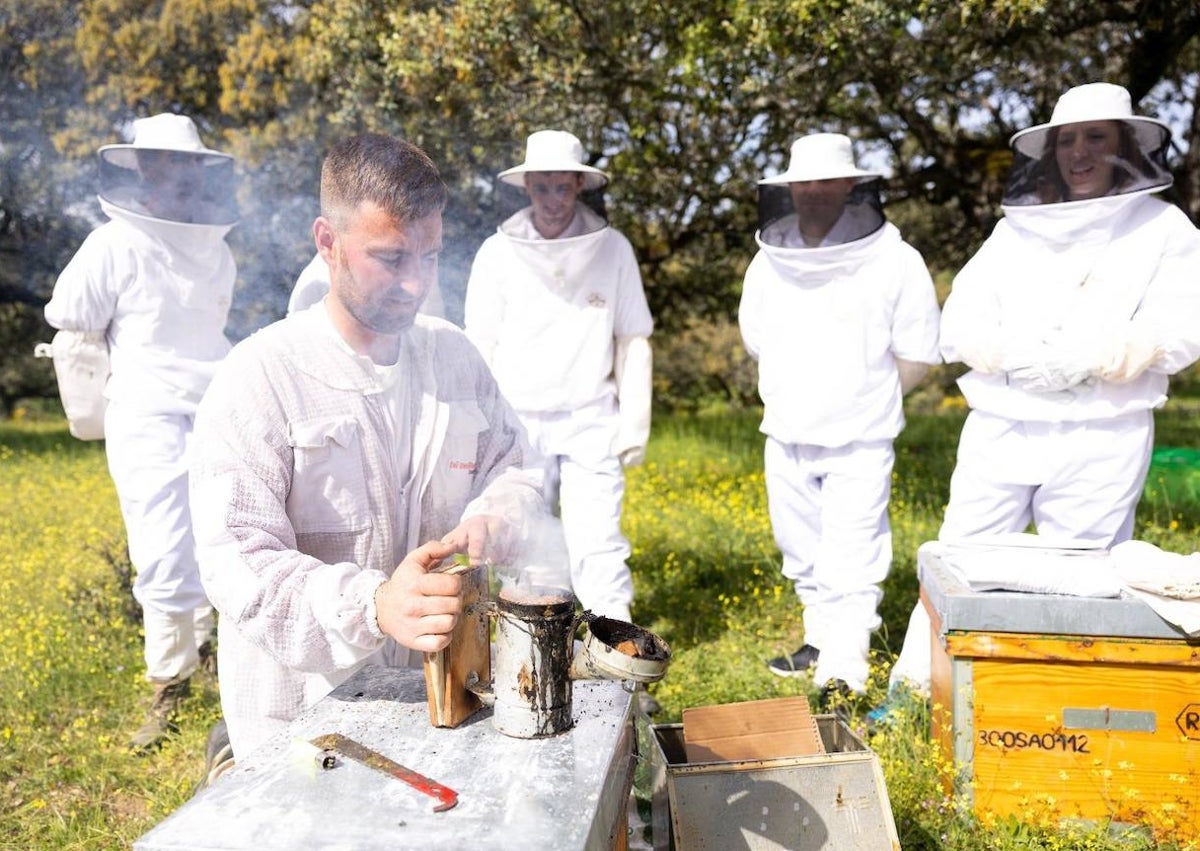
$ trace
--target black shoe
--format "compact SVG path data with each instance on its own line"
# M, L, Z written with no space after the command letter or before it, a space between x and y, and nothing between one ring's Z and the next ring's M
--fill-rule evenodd
M769 661L768 666L772 673L781 676L789 677L805 675L816 666L820 651L812 645L805 644L797 651L789 656L778 657Z

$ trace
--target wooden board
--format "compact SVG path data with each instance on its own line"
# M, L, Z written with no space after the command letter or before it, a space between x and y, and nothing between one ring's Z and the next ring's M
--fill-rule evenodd
M491 682L490 638L490 620L485 606L489 600L488 567L482 566L462 572L463 610L448 647L437 653L427 653L424 663L427 697L431 723L437 727L457 727L482 707L481 699L466 688L469 678L476 677L486 688Z
M824 752L824 746L806 697L787 697L783 698L688 708L683 711L683 733L688 763L792 757Z
M1097 638L1092 637L1011 633L952 632L945 636L947 652L956 657L1000 658L1068 662L1159 665L1200 669L1200 645L1180 640L1175 641L1118 637Z

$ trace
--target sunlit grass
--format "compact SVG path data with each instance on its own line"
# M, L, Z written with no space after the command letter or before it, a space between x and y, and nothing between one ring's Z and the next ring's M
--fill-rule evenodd
M25 423L0 427L0 848L128 848L134 839L184 801L202 773L202 742L218 712L214 690L200 688L187 705L181 735L158 755L138 760L125 752L126 737L139 724L150 687L144 682L139 622L128 589L128 564L116 496L107 473L102 445L76 442L61 424Z
M627 531L634 543L635 620L663 635L676 652L668 677L652 689L664 708L661 723L678 721L687 707L813 692L810 681L777 678L766 669L766 659L796 649L802 641L801 612L789 583L782 578L767 515L761 463L762 441L754 411L738 415L680 420L659 418L646 465L630 473L625 516ZM1133 817L1146 828L1132 831L1112 825L1065 822L1066 805L1030 794L1027 820L977 820L963 794L946 790L941 780L953 772L928 735L928 715L902 718L869 739L882 763L903 849L916 849L1044 849L1048 851L1195 848L1180 812L1169 801L1138 810L1128 796L1114 803L1113 819ZM961 406L947 405L942 415L913 417L898 443L891 504L894 560L880 613L885 623L876 637L868 703L879 703L885 696L887 675L917 596L916 552L921 543L936 538L948 492L958 434L966 412ZM1138 536L1176 553L1200 550L1200 502L1153 486L1139 509ZM1200 419L1168 411L1159 415L1159 445L1200 446Z
M188 798L202 773L204 739L219 710L212 684L198 688L185 706L180 734L158 755L139 759L126 754L125 739L140 721L150 690L142 679L141 640L129 593L123 532L101 445L75 442L59 422L0 423L0 849L123 849ZM664 706L661 722L677 721L689 706L811 693L811 683L771 676L764 661L800 646L803 625L793 591L782 577L767 515L762 473L762 440L754 411L715 417L657 418L646 465L630 471L624 518L634 548L635 620L664 636L675 656L667 677L651 689ZM1032 790L1027 819L977 822L962 798L943 789L940 779L948 769L927 734L927 718L917 712L869 739L881 760L904 851L1024 849L1108 851L1198 849L1179 834L1184 815L1167 802L1139 802L1136 789L1113 805L1144 820L1147 829L1113 836L1107 825L1062 824L1069 802L1046 800ZM885 625L876 638L870 699L882 700L887 671L916 597L915 556L918 545L937 535L963 411L950 405L941 416L914 417L898 445L892 504L895 558L881 610ZM1200 550L1200 504L1175 490L1153 489L1139 511L1138 535L1176 553ZM1159 446L1200 446L1200 418L1169 411L1159 417Z

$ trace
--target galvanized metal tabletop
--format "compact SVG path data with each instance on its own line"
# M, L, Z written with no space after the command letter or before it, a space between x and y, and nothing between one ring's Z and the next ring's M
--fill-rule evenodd
M134 851L317 849L448 849L453 848L610 849L615 835L626 830L626 807L633 775L633 696L619 681L587 680L573 683L573 729L545 739L516 739L497 733L485 708L456 729L436 728L429 721L423 673L418 669L365 667L291 724L286 733L248 755L220 779L134 843ZM375 769L346 758L331 769L323 769L311 739L337 732L458 793L456 807L434 813L435 799Z

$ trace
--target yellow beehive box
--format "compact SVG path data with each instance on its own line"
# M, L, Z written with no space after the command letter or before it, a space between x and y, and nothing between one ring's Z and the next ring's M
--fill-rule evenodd
M1200 835L1200 645L1166 622L1139 600L971 590L946 569L937 555L920 552L921 601L931 616L933 729L955 774L948 782L971 798L980 817L1016 815L1022 819L1079 819L1144 825L1180 837Z

